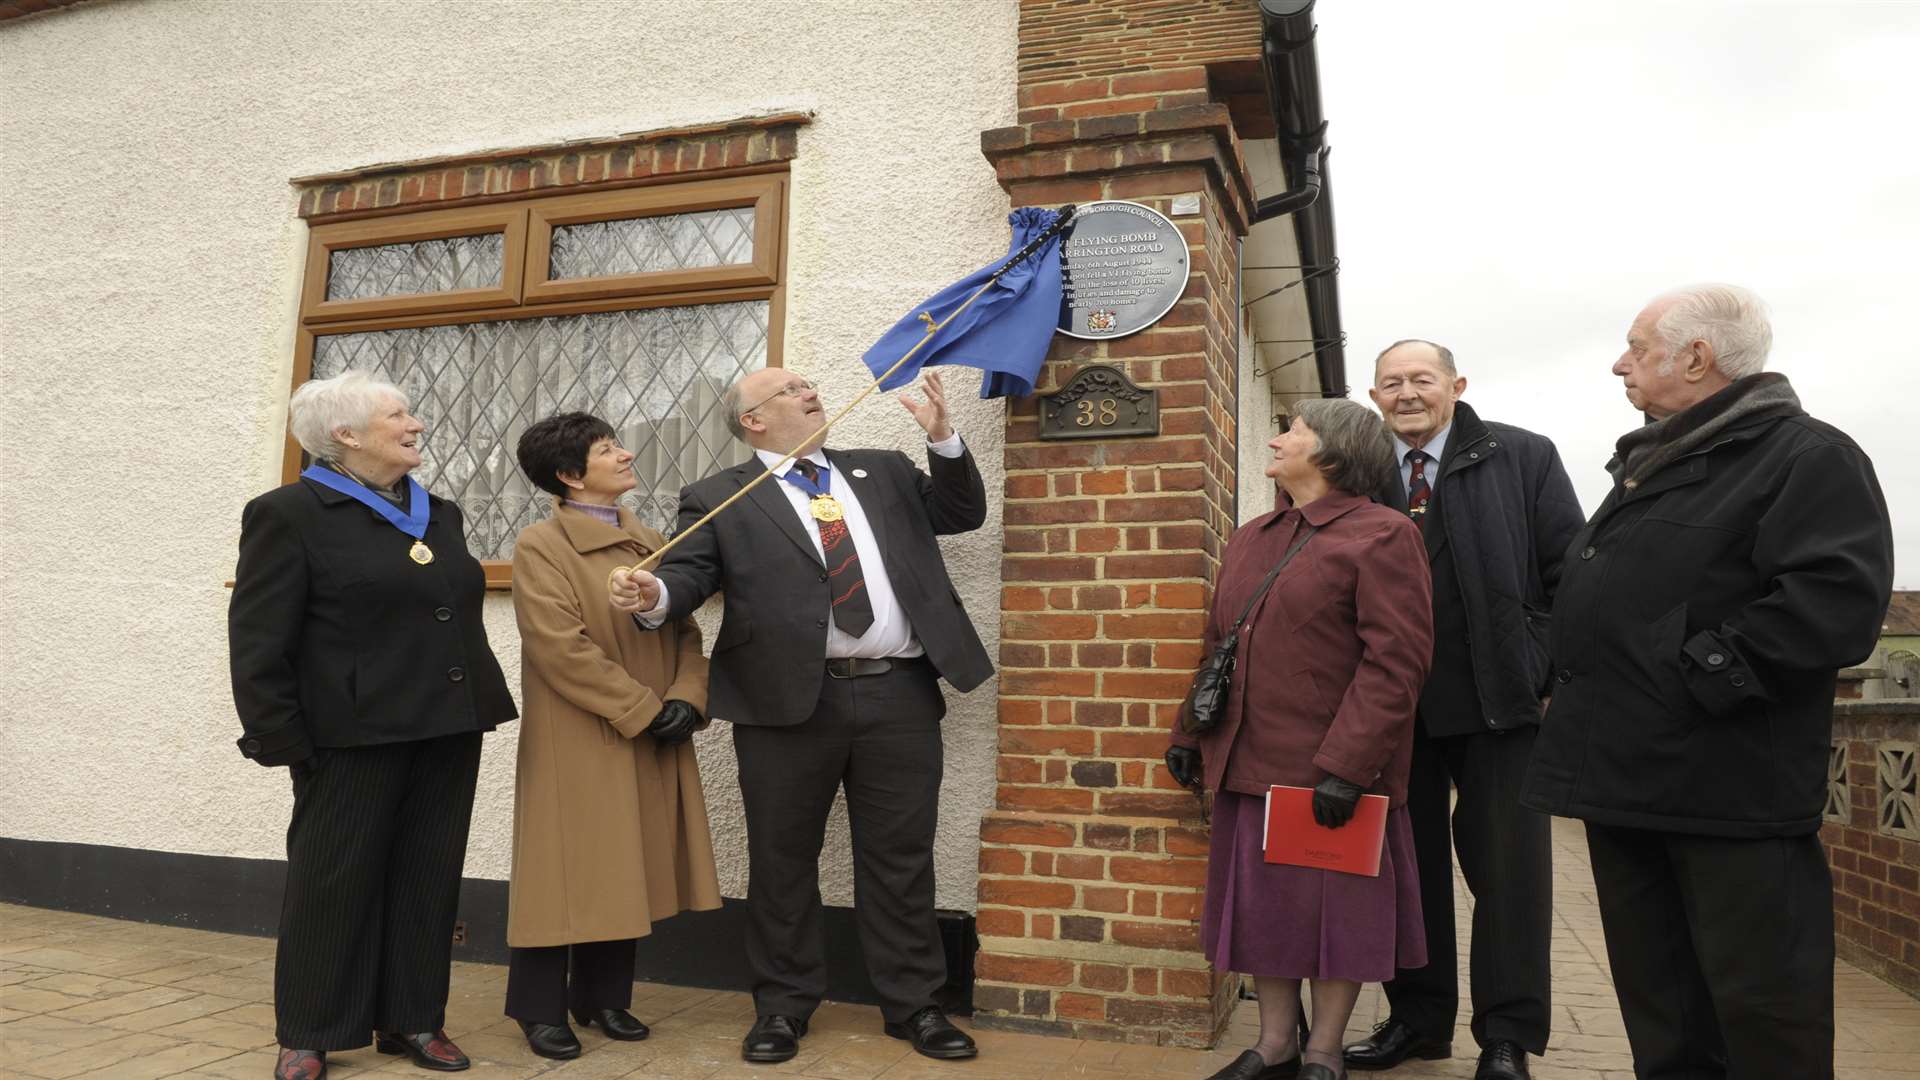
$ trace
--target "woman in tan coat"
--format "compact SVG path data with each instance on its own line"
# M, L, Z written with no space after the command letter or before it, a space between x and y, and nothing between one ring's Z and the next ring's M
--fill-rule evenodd
M649 1028L630 1014L636 939L650 933L655 922L685 910L712 910L721 907L706 814L691 734L705 723L708 671L698 628L690 619L646 632L605 603L607 577L614 567L633 564L665 542L614 501L636 483L631 460L603 419L570 412L537 422L519 440L516 456L531 481L557 496L553 517L521 532L514 556L514 602L522 643L523 713L519 744L508 934L511 953L506 1013L519 1021L535 1054L564 1060L582 1052L565 1015L626 1041L646 1038Z

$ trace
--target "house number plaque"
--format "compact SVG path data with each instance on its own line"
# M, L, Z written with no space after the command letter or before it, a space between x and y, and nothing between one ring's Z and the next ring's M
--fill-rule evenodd
M1159 431L1157 390L1138 388L1118 369L1103 363L1084 367L1057 392L1041 396L1039 438L1046 440L1086 438L1109 438L1158 435Z

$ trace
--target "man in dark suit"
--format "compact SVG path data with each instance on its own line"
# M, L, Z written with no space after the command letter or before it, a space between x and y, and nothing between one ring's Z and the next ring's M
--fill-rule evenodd
M1482 1049L1476 1080L1525 1080L1528 1054L1543 1054L1549 1033L1551 874L1549 817L1520 807L1518 798L1548 687L1547 620L1565 548L1584 521L1570 481L1550 440L1520 428L1481 420L1460 398L1466 387L1449 350L1428 341L1410 340L1394 343L1378 357L1371 397L1392 430L1400 467L1392 488L1377 494L1382 503L1406 509L1421 528L1432 571L1435 655L1419 706L1408 791L1429 960L1424 968L1400 970L1385 986L1391 1016L1366 1040L1348 1047L1345 1058L1354 1069L1389 1069L1409 1057L1448 1058L1459 1005L1452 855L1455 848L1474 901L1471 948L1472 1032Z
M681 532L794 450L796 459L671 550L655 573L615 574L613 604L650 625L689 614L715 592L725 592L725 613L713 646L709 705L713 718L731 721L748 826L750 959L756 974L756 1021L743 1043L747 1062L776 1062L792 1058L827 985L817 864L835 791L846 790L855 861L856 916L870 976L881 998L886 1032L934 1059L972 1058L977 1048L932 1002L947 973L934 910L933 845L942 767L941 719L945 711L939 678L966 692L989 678L993 666L947 574L935 536L972 531L986 520L986 492L975 463L948 421L940 377L927 374L924 401L900 398L928 435L930 478L898 451L823 449L825 412L813 385L790 371L770 367L739 380L721 401L734 434L756 450L755 459L684 488L678 519Z

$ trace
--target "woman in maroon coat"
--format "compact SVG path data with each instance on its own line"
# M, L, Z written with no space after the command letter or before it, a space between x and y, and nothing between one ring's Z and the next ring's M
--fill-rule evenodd
M1411 519L1362 495L1387 485L1394 467L1390 438L1375 412L1345 399L1299 402L1289 429L1269 443L1275 452L1265 471L1284 489L1279 508L1240 527L1228 545L1206 631L1208 653L1250 602L1267 574L1308 528L1308 539L1254 607L1243 628L1226 716L1198 739L1176 731L1166 756L1169 770L1181 784L1203 783L1216 794L1202 940L1215 968L1252 975L1260 996L1261 1040L1211 1080L1337 1079L1345 1075L1340 1042L1362 982L1383 980L1426 961L1411 833L1404 808L1415 708L1432 654L1431 588L1426 551ZM1312 788L1315 819L1337 827L1348 822L1363 792L1389 798L1385 845L1378 877L1267 863L1263 855L1264 797L1270 784ZM1302 1048L1296 1036L1302 978L1313 980L1312 1035Z

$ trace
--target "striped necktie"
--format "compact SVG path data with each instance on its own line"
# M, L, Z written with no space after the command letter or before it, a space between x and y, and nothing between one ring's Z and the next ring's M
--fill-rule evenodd
M825 558L825 563L831 585L831 615L838 629L856 638L863 636L873 623L874 614L856 549L844 520L826 521L815 518ZM802 457L793 464L816 490L821 482L818 465Z

